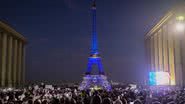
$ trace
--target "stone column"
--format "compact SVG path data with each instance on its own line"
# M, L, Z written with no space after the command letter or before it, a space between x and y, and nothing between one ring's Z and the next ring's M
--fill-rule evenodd
M164 67L163 65L164 71L169 72L169 68L168 65L169 67L168 60L169 60L168 55L168 40L167 27L166 26L167 25L163 26L163 32L162 30L163 38L163 44L162 42L163 46L163 61Z
M182 35L181 33L182 37L181 35L180 47L180 51L181 55L180 54L181 61L182 71L181 69L182 73L181 71L182 75L182 79L181 79L184 87L185 85L185 30Z
M17 40L15 38L13 42L14 44L13 48L14 46L13 50L14 49L13 53L14 51L13 56L13 83L15 87L17 83Z
M6 71L6 63L7 49L7 34L3 33L2 40L2 55L1 53L2 57L1 59L2 61L1 70L2 68L1 73L1 86L4 87L5 85L5 81L6 77L5 79L6 75L5 77Z
M175 85L176 84L175 81L175 72L174 57L174 42L173 35L175 34L172 34L171 30L170 30L172 26L173 23L169 23L168 26L168 49L169 55L168 53L169 57L168 55L169 59L169 70L170 68L169 72L170 70L171 83L170 81L171 85Z
M22 79L21 84L24 85L25 83L25 47L23 43L22 48L22 71L21 76L22 74Z
M18 60L17 58L18 62L17 66L18 64L17 71L17 78L18 84L20 87L21 80L22 74L21 76L22 66L22 43L20 40L18 43Z
M154 35L154 51L155 55L154 53L155 58L154 56L155 62L154 61L155 65L155 69L153 70L158 71L159 71L159 59L158 61L159 58L158 49L159 51L158 46L158 34L156 32Z
M150 43L151 50L150 51L150 55L151 59L150 57L151 61L150 59L151 66L151 70L154 71L155 71L154 57L154 36L151 36Z
M8 86L11 87L12 87L12 55L13 57L12 52L12 45L13 39L10 35L9 39L8 43L9 42L8 46L8 50L7 55L8 53L7 57L8 55L8 63L7 66L8 64L7 68L8 72L8 77L7 75L8 79Z
M183 86L183 82L182 75L183 75L182 70L181 54L180 44L180 40L178 36L175 36L176 35L178 35L174 33L173 36L174 34L174 48L175 60L175 72L176 80L176 84L182 87L183 87L182 84Z
M164 71L163 68L163 54L162 50L163 52L162 43L162 32L161 28L158 32L158 57L159 63L158 61L159 65L159 71Z
M2 70L1 66L2 68L2 35L3 35L1 31L0 32L0 76L1 74ZM1 76L0 78L1 81ZM1 86L1 82L0 84Z
M182 68L183 70L183 64L182 66L183 62L183 58L182 53L183 49L181 48L182 43L181 45L181 41L184 41L184 37L185 37L184 31L176 31L178 30L172 32L172 37L174 40L173 39L174 51L174 65L175 63L174 67L175 71L174 69L175 73L175 79L176 85L183 87L183 72ZM172 20L173 24L176 23L176 19L174 19ZM184 43L183 45L182 47L184 47Z

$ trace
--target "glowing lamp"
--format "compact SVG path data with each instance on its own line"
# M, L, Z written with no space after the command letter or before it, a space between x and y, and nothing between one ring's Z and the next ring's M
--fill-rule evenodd
M185 31L184 30L185 27L183 23L178 22L176 25L176 30L179 32Z
M184 21L185 17L183 16L179 16L175 18L177 19L176 20L180 21Z

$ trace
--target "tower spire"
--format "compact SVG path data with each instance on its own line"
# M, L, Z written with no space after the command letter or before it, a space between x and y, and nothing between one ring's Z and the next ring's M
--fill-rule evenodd
M91 53L89 58L88 59L88 63L86 72L84 78L83 76L83 80L79 87L80 90L85 90L95 87L95 86L106 90L109 91L111 90L111 86L109 82L108 83L107 78L104 73L103 67L101 62L101 58L98 54L97 38L96 25L96 4L95 0L92 0L91 8L92 22L92 40ZM91 72L93 68L98 68L98 72L100 73L97 74L91 74ZM97 66L98 67L93 67L93 66Z
M92 15L92 41L91 54L98 54L98 49L97 42L97 38L96 25L96 0L92 0L92 5L91 9Z
M103 67L101 61L101 59L98 52L97 39L96 24L96 0L92 0L91 8L92 20L92 41L91 54L89 58L87 72L86 70L86 74L90 74L93 67L91 66L96 65L98 66L99 74L102 75L104 74Z

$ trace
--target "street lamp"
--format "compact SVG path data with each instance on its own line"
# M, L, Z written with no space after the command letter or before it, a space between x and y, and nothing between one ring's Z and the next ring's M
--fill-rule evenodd
M185 17L181 15L179 16L178 16L175 18L179 21L184 21Z
M185 19L185 17L183 16L177 16L176 19L177 20L176 27L176 31L181 32L183 32L185 28L185 24L183 23Z
M184 27L185 27L183 23L178 23L180 22L176 23L176 30L179 32L183 32L184 31Z

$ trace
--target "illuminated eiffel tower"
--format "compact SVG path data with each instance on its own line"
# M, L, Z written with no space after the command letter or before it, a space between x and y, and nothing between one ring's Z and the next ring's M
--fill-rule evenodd
M111 89L111 87L108 81L107 82L107 77L105 75L102 65L101 61L101 57L99 55L97 43L97 39L96 24L96 1L94 0L92 0L91 12L92 14L92 44L90 57L88 59L88 66L84 77L82 82L79 87L80 90L84 90L96 87L97 88L104 89L108 91L112 90ZM91 74L91 72L93 68L94 65L98 65L97 66L99 73L97 74Z

